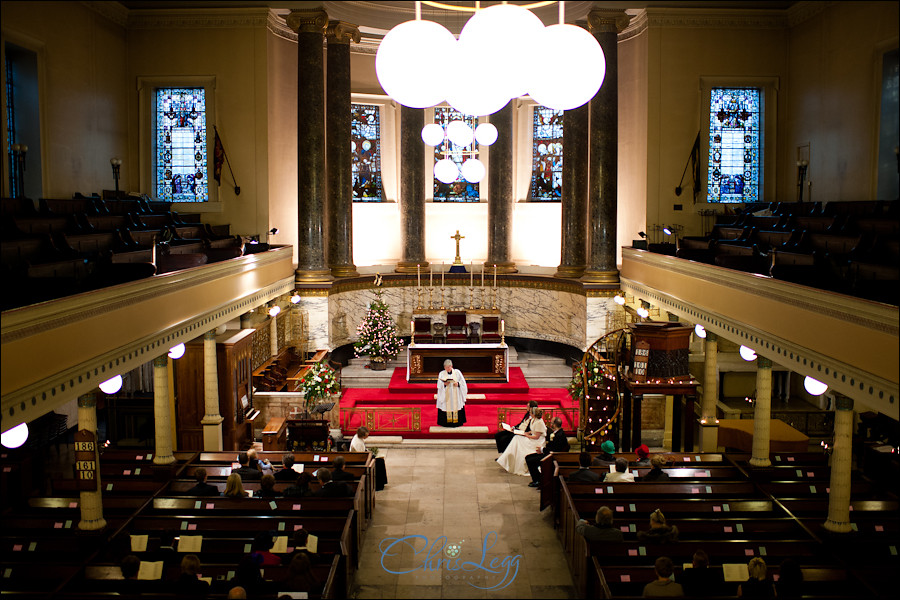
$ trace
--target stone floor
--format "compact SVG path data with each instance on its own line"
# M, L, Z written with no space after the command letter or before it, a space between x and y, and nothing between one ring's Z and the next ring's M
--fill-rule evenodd
M375 512L360 553L360 563L350 598L575 598L575 591L560 543L553 528L550 508L539 513L537 489L528 487L529 478L508 474L496 465L496 449L419 448L386 450L385 458L389 484L376 495ZM404 542L391 543L406 536L424 536ZM469 562L469 571L455 568Z

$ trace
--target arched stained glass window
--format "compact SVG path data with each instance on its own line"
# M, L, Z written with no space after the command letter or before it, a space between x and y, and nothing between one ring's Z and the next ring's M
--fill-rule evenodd
M207 157L206 100L204 87L196 88L160 88L156 89L155 118L155 162L156 196L160 201L177 202L205 202L209 200Z
M533 165L530 198L535 201L560 201L562 194L563 124L563 111L553 109L538 105L534 107L533 130Z
M457 179L449 184L444 183L435 178L433 180L434 202L480 202L479 183L467 182L460 173ZM446 139L443 144L435 147L435 162L449 157L460 169L465 161L470 158L479 158L478 144L474 140L469 146L459 146ZM441 125L445 130L449 122L459 120L464 122L474 130L478 124L476 117L465 115L450 107L439 107L434 107L434 123Z
M351 107L352 192L354 202L382 202L384 198L381 173L380 120L380 113L378 105L353 103Z
M759 200L762 177L762 94L759 88L712 88L709 115L709 152L707 186L708 202L725 203L751 203Z

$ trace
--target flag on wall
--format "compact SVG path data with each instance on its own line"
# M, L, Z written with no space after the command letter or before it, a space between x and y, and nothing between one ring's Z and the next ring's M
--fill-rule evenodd
M214 178L219 186L220 184L221 174L225 159L225 151L217 130L216 128L215 132L214 155Z

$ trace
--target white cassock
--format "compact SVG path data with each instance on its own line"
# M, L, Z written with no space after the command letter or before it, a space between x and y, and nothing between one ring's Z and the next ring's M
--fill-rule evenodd
M497 460L498 464L510 473L525 476L530 476L525 459L529 454L540 452L545 442L546 426L542 419L532 417L530 421L525 424L526 429L530 424L530 433L539 433L540 437L536 439L530 439L523 435L515 435L507 447Z
M438 425L446 427L455 427L464 424L466 420L464 410L467 393L467 385L461 370L454 369L449 374L446 369L441 371L438 377L437 390Z
M354 435L351 440L350 447L350 451L355 452L365 452L367 451L365 443L358 435Z

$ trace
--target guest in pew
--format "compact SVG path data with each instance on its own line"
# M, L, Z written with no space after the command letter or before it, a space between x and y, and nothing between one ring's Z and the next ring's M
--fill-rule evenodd
M278 584L278 589L282 590L304 592L319 592L320 584L312 571L312 563L308 555L304 553L298 553L293 556L288 567L288 576Z
M227 600L247 600L247 593L245 589L241 586L233 586L229 591L227 595Z
M602 506L597 511L595 518L595 525L589 524L586 520L580 519L575 529L577 533L585 537L587 541L596 541L619 542L623 542L623 533L617 528L613 527L613 512L607 506Z
M634 474L629 472L628 471L628 461L624 458L620 457L615 460L615 472L610 473L606 476L604 481L608 483L611 482L634 482Z
M329 497L333 498L340 497L349 497L353 495L351 488L345 483L332 481L332 476L330 470L324 467L317 470L317 477L322 487L312 495L318 497Z
M181 562L181 572L179 577L176 581L174 587L176 598L206 598L209 592L210 584L198 578L201 565L199 558L193 554L186 554Z
M691 568L684 569L677 580L682 586L686 596L715 596L722 595L724 580L721 570L709 568L709 558L705 550L699 549L693 553Z
M292 453L283 454L282 460L283 468L273 474L277 482L278 481L295 481L298 473L292 469L295 463L295 459Z
M662 512L657 508L650 516L650 530L638 532L637 536L639 541L643 541L649 543L665 543L678 541L678 530L676 526L667 526L665 517Z
M262 473L256 468L250 465L248 453L242 451L238 456L239 468L232 471L233 474L239 474L242 480L253 481L257 481L261 479Z
M644 587L643 593L643 597L647 598L654 597L684 597L684 592L682 586L671 579L674 570L674 566L672 561L669 557L663 556L655 560L655 571L657 579Z
M802 570L798 562L791 558L783 560L779 567L779 577L777 582L775 582L775 589L778 598L796 599L799 600L803 594L803 575Z
M543 458L553 452L569 452L569 446L568 439L562 427L562 421L560 417L555 417L551 422L551 430L547 437L546 443L540 452L536 452L526 456L526 463L533 482L529 483L529 487L540 487L540 463Z
M615 443L610 440L606 440L601 445L601 454L594 458L592 464L595 466L603 466L607 467L610 465L615 464L615 458L614 454L616 449Z
M661 469L665 462L664 458L658 455L651 457L650 464L652 469L644 475L641 480L645 482L652 482L669 481L669 475Z
M357 478L353 474L346 472L344 469L346 462L343 456L340 455L335 457L333 462L332 481L353 481Z
M760 557L753 557L748 564L748 569L749 575L748 580L738 586L737 596L747 598L770 598L775 597L775 588L772 582L767 579L767 566L764 560Z
M312 496L312 492L309 487L312 480L311 474L304 472L298 475L294 484L284 490L284 497L305 497Z
M512 431L508 431L504 429L500 429L495 435L495 441L498 453L503 453L515 435ZM521 421L513 429L522 429L530 418L532 410L538 406L538 402L535 400L529 400L527 404L527 410Z
M632 463L633 466L646 466L650 465L650 457L649 448L646 444L642 444L635 449L637 460Z
M360 426L357 430L357 432L351 440L350 445L350 452L366 452L366 446L365 441L369 435L369 430L365 427Z
M241 477L237 472L233 472L227 479L224 494L225 497L234 498L244 498L249 496L248 492L244 490Z
M245 597L254 597L266 594L272 592L271 585L263 579L258 560L252 554L248 554L241 559L236 568L234 577L228 582L233 586L239 586L245 590Z
M138 580L137 578L140 566L140 561L139 557L133 554L128 554L121 560L120 567L124 581L119 586L119 591L121 595L132 596L136 596L140 595L144 582Z
M194 478L198 481L196 485L186 491L185 494L191 496L219 496L222 494L216 486L207 483L207 477L208 475L206 469L202 467L198 467L194 473Z
M259 496L263 498L279 498L282 494L276 491L274 487L276 481L274 475L268 473L263 475L260 481L260 487Z
M255 468L263 475L267 473L274 473L274 468L268 459L262 460L258 459L258 452L255 447L247 450L248 460L248 464L250 467Z
M274 536L272 532L259 532L255 537L251 545L251 557L255 558L260 567L275 566L282 564L282 559L277 555L271 552L275 542Z
M567 477L567 481L584 482L598 482L603 481L606 473L600 473L590 470L591 462L591 455L586 452L581 452L579 455L579 469L571 473Z

